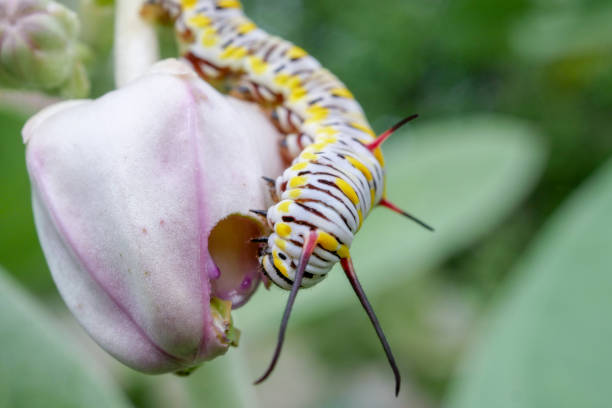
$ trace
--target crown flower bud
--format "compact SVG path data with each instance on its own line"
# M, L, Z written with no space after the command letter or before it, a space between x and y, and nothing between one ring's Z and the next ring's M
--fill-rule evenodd
M89 84L85 70L80 60L84 48L78 43L79 23L76 14L61 4L47 0L2 0L0 4L0 81L8 86L38 89L62 94L66 96L83 97L89 92Z
M38 234L55 282L68 307L94 340L119 360L131 367L149 373L174 372L185 375L200 363L223 353L238 342L239 333L231 319L231 309L244 304L258 286L260 277L256 244L249 241L263 233L263 220L248 212L250 208L266 208L268 195L262 174L279 174L282 165L275 147L278 135L257 107L222 96L200 79L185 65L173 59L156 64L145 76L96 100L70 101L49 107L30 119L22 132L27 145L26 162L32 183L34 212Z

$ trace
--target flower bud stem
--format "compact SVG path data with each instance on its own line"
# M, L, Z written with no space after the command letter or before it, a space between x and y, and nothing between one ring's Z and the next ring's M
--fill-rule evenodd
M153 26L149 24L140 17L139 11L143 0L117 0L116 5L114 53L114 69L116 86L120 87L143 74L151 65L159 59L159 49L156 34Z

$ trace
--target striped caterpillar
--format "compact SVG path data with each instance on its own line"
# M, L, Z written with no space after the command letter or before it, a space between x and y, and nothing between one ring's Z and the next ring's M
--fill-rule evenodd
M288 321L298 289L312 286L324 279L331 267L339 262L374 326L395 376L395 393L399 393L400 375L388 342L356 276L349 251L354 236L373 206L380 205L406 216L428 229L432 228L397 207L385 198L385 177L384 160L380 146L395 130L416 116L410 116L377 137L371 129L360 106L343 83L300 48L284 40L266 33L245 17L238 0L149 0L141 12L147 18L174 23L182 55L202 78L240 98L257 103L269 113L272 121L284 136L280 149L291 164L277 180L267 179L278 202L266 211L253 210L266 218L272 232L268 237L255 239L265 245L260 250L260 260L264 276L290 293L280 327L277 345L270 366L255 384L266 379L274 368L280 354Z

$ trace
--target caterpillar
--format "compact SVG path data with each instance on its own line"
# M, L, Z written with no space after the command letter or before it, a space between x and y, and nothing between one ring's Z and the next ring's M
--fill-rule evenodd
M400 373L387 340L354 270L349 248L363 221L375 205L386 207L411 219L429 230L433 230L430 226L397 207L385 197L385 165L380 146L396 129L417 116L410 116L379 136L372 131L359 104L343 83L300 47L264 32L243 14L240 2L236 0L150 0L143 6L142 15L149 19L173 23L182 55L202 78L235 96L259 104L284 136L280 143L282 154L292 164L275 180L267 179L277 203L267 210L252 210L266 218L271 231L270 236L254 239L262 244L259 258L265 279L290 292L283 316L273 357L266 371L255 383L259 384L271 374L279 358L290 314L299 289L311 287L325 278L332 266L339 262L376 331L395 377L395 394L399 393Z

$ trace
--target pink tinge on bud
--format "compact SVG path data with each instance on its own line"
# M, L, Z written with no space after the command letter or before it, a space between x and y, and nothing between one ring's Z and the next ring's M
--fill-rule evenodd
M256 289L260 279L256 245L249 240L266 232L263 220L249 213L249 208L266 208L269 204L267 188L261 177L278 175L283 167L277 149L278 135L263 114L254 106L224 97L198 78L186 65L174 60L157 63L148 74L126 86L93 101L71 101L50 107L33 117L24 127L23 135L27 145L27 165L32 183L34 212L40 240L54 279L65 302L82 325L101 346L122 362L141 371L155 373L174 371L184 372L201 362L223 353L238 339L231 322L230 310L245 303Z

